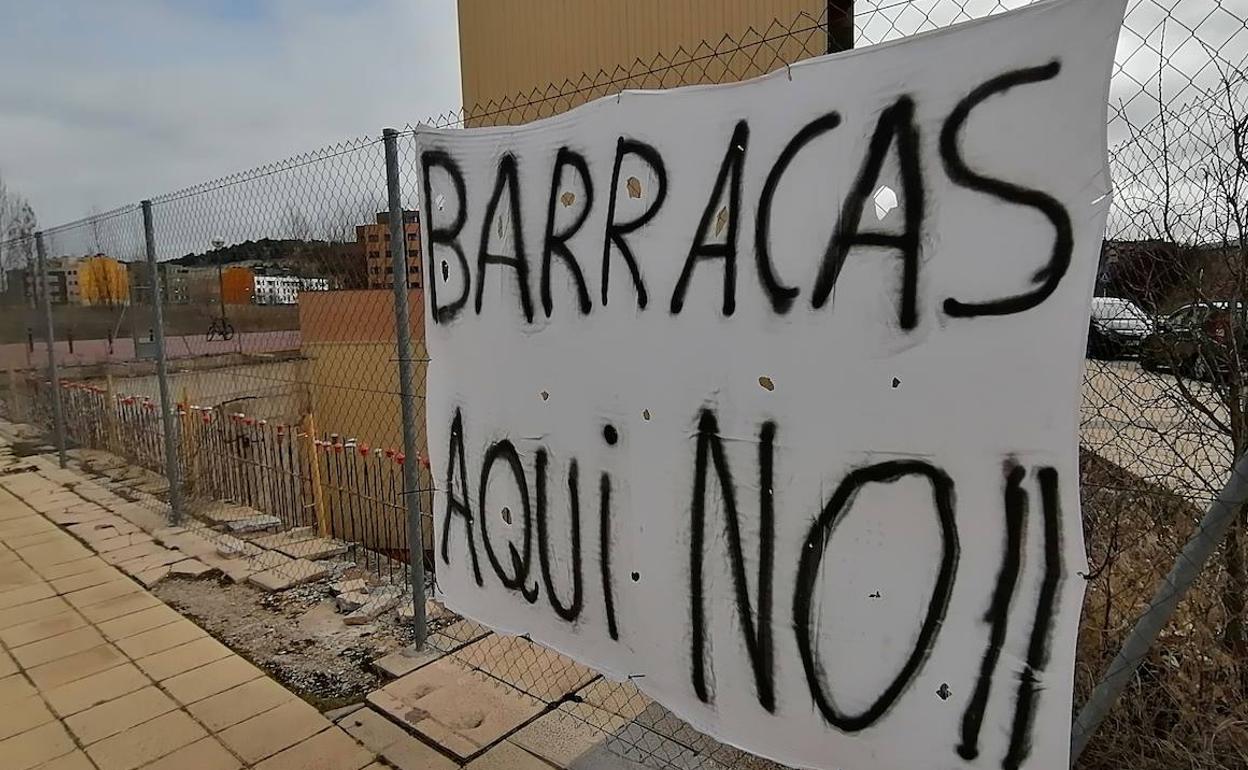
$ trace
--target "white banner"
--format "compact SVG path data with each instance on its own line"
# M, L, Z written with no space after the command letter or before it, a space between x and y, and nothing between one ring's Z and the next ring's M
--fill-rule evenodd
M1109 202L1105 134L1108 81L1125 0L1056 0L902 41L805 61L748 83L616 95L523 127L418 131L429 365L427 415L433 475L438 584L449 607L504 632L521 633L640 689L719 740L790 765L815 768L1022 767L1050 770L1067 767L1074 654L1085 567L1078 488L1077 399L1093 281Z

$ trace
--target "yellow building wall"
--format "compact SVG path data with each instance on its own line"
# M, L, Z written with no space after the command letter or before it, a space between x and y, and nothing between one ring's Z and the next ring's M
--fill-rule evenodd
M100 255L81 259L78 264L79 302L87 306L116 306L129 304L130 294L129 272L125 265L110 257Z
M399 393L395 342L382 342L332 342L304 344L303 351L307 358L312 412L317 432L322 437L335 432L345 441L353 438L374 448L403 450L401 405ZM337 536L363 543L370 547L393 549L403 545L404 521L398 511L372 506L358 506L346 511L332 492L333 475L325 472L325 483L332 489L326 495L331 531ZM426 549L431 541L431 492L420 495ZM415 399L421 455L426 454L424 397ZM425 366L417 365L417 387L423 395ZM420 471L422 489L432 489L428 472L422 467ZM425 358L423 343L416 343L416 359Z
M302 296L299 306L301 332L311 410L319 438L336 433L345 441L353 438L374 448L402 450L402 421L391 289L313 292ZM401 511L375 506L345 508L333 493L325 495L331 530L337 536L363 543L370 547L393 549L403 545L404 522ZM426 454L424 393L427 355L423 338L423 302L420 290L409 291L415 364L416 418L420 454ZM430 547L432 486L427 470L420 468L422 522L426 548ZM331 473L324 474L327 487L334 486Z
M633 64L639 59L648 65L660 53L671 61L682 47L686 53L711 54L727 34L734 42L723 47L734 48L792 28L798 33L730 55L705 59L664 76L637 75L627 87L661 88L687 84L726 82L756 76L783 65L776 53L788 63L826 51L826 33L817 27L826 13L826 0L532 0L458 0L463 105L470 116L485 110L485 105L570 82L589 83L601 70L609 76L649 69ZM591 89L550 102L519 119L527 120L564 110L604 93Z

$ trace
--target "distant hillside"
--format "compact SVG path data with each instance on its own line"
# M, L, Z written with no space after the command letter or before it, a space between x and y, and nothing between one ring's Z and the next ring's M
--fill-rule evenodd
M188 267L198 267L254 261L269 263L287 261L306 261L309 257L341 255L356 247L354 243L348 244L288 239L278 240L265 238L259 240L230 244L219 249L185 255L172 261L176 264Z

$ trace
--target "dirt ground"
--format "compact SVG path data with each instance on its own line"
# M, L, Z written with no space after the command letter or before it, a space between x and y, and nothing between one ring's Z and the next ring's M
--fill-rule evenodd
M76 340L103 339L112 331L117 338L130 338L137 326L137 333L145 339L151 324L151 309L147 306L136 305L128 307L87 307L67 305L53 305L53 315L57 340L66 340L71 334ZM227 305L227 314L237 332L251 332L299 329L298 305L259 306L255 305ZM164 307L165 329L168 334L204 334L218 312L215 304L169 304ZM0 325L0 343L26 343L29 329L39 344L43 338L43 317L39 309L23 305L1 307L0 311L5 317L5 323Z
M204 628L213 636L322 710L358 702L383 682L371 669L369 662L412 643L410 627L400 625L390 612L371 624L346 626L337 612L327 583L316 583L272 594L245 584L233 584L227 581L167 579L158 584L152 592Z

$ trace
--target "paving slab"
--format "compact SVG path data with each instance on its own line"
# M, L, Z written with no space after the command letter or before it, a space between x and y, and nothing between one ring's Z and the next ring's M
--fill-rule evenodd
M177 704L156 687L148 686L67 717L65 724L76 737L81 745L86 746L119 733L176 709Z
M565 696L578 690L597 676L595 672L562 655L521 637L498 634L492 634L457 651L455 656L523 691L550 703L561 701Z
M366 590L340 593L335 599L335 605L339 612L346 613L351 613L369 603L371 596Z
M492 633L488 628L470 620L462 619L443 626L429 635L428 644L446 652L457 650L471 643L484 638Z
M601 677L580 690L577 695L583 702L609 713L619 715L631 721L644 713L652 706L653 702L650 698L642 693L632 684L615 682Z
M97 568L88 570L75 574L48 580L51 586L58 594L66 594L107 582L124 579L123 575L111 567L102 564Z
M479 672L466 668L450 658L442 658L369 694L368 701L375 708L462 759L466 759L491 745L545 709L544 703Z
M510 741L560 767L568 767L581 756L591 753L606 742L608 736L626 725L628 720L588 704L571 702L561 704L558 708L527 724L510 737Z
M197 559L184 559L171 565L169 574L173 576L196 578L205 577L214 574L219 573L219 569L209 565Z
M724 766L678 742L633 723L629 723L619 732L608 737L606 741L594 750L579 757L570 764L569 770L636 770L640 768L665 767L677 767L689 770L726 770Z
M24 698L17 699L5 704L5 717L0 722L0 740L4 740L45 724L52 721L56 718L48 708L42 698L37 695L30 695Z
M171 569L170 565L163 565L135 572L133 576L136 581L146 588L151 588L170 575Z
M301 541L296 543L276 546L276 550L292 558L300 558L312 560L318 560L331 558L345 554L349 549L348 544L338 540L318 537Z
M348 625L360 625L371 622L385 612L392 609L404 600L403 589L396 587L379 587L371 590L366 602L353 611L344 618L344 623Z
M105 621L97 624L97 629L112 641L117 641L157 627L183 619L177 612L162 604L157 605Z
M355 592L366 593L369 587L369 583L367 579L363 578L351 578L353 579L344 580L333 583L329 586L330 590L335 594L357 593Z
M221 559L207 540L165 524L153 501L121 505L99 486L87 493L117 507L118 516L50 482L45 473L77 488L90 489L47 458L35 458L28 478L0 475L0 488L34 496L33 503L19 501L8 491L0 491L0 715L0 768L8 770L240 770L245 766L274 770L358 770L377 761L377 757L307 704L127 578L122 570L134 571L140 580L158 570L192 576L208 574L216 568L205 557L179 550L184 543ZM448 760L397 728L399 735L386 746L393 759L388 768L441 770ZM276 552L261 552L258 558L296 582L322 577L326 567ZM55 513L76 510L67 520L74 532L59 529L35 509ZM124 475L141 488L154 482L129 468ZM174 548L164 548L136 528L154 531ZM5 462L4 438L0 435L0 468ZM97 523L76 520L84 516L101 516ZM95 553L102 552L122 568L114 567Z
M335 723L361 709L367 708L367 704L362 701L345 706L324 711L323 714L326 718Z
M63 535L56 528L42 529L21 534L7 533L0 537L8 547L17 552L30 546L43 544L54 541L59 541Z
M87 747L86 752L101 770L133 770L160 758L166 756L207 736L206 730L182 711L172 711L168 713Z
M0 680L0 704L10 704L38 694L36 690L21 674L12 674Z
M361 708L338 721L338 725L366 748L377 754L390 765L399 770L455 770L457 764L434 748L414 737L377 712L369 708Z
M41 518L24 517L26 518L0 519L0 540L10 541L11 538L17 538L32 534L49 533L58 531L55 526Z
M316 538L316 532L310 527L297 527L285 531L253 538L250 542L261 548L270 549L276 549L285 545L291 545Z
M44 764L74 751L76 747L71 736L59 722L54 721L0 741L0 757L4 757L6 770L27 770Z
M218 737L224 745L249 764L254 764L296 744L330 727L331 723L314 708L301 700L291 700L275 708L252 717L220 732Z
M137 491L154 495L166 495L169 489L169 485L168 481L163 479L157 480L147 479L149 480L143 480L132 487Z
M103 569L110 566L103 558L91 556L57 564L53 564L48 567L36 567L35 572L39 573L40 577L46 580L55 580L59 578L63 578L97 569Z
M213 501L198 508L193 512L197 517L218 524L222 524L232 521L251 518L261 514L261 512L248 507L220 501Z
M90 676L75 680L43 692L43 696L53 711L63 718L151 685L149 680L133 664L126 663Z
M118 568L133 576L144 572L162 567L167 567L177 562L185 559L185 555L178 551L163 549L160 551L118 564Z
M13 562L0 565L0 592L40 582L41 575L23 563L17 562Z
M134 660L176 647L207 635L201 628L190 621L186 619L152 629L117 641L115 646Z
M73 606L80 609L142 591L141 588L130 581L118 575L116 579L64 594L64 599Z
M158 682L233 655L230 649L209 637L200 638L137 660L136 663L149 677Z
M190 530L185 527L179 526L168 526L155 529L150 534L155 541L163 545L167 545L171 542L176 542L177 539L184 535L188 534Z
M373 762L375 756L337 727L332 727L256 765L254 770L358 770Z
M212 554L196 556L199 560L211 567L218 570L233 583L247 582L248 578L259 571L249 563L247 559L239 558L227 558Z
M81 607L79 612L90 621L97 624L162 604L159 600L128 579L123 585L127 584L137 590L128 591L102 601ZM105 584L104 588L114 584Z
M86 619L77 612L71 610L59 614L0 630L0 642L10 647L14 647L33 643L43 639L60 635L87 625Z
M60 511L50 512L45 514L49 521L62 525L71 525L82 524L101 520L114 518L113 513L101 506L90 503L85 505L79 505Z
M59 614L74 608L64 600L58 597L49 597L8 609L0 617L0 630Z
M125 533L109 528L110 529L84 536L89 546L98 553L102 554L134 546L154 543L151 537L140 531L134 531Z
M188 707L188 711L211 731L218 732L295 699L295 695L267 677L260 677L194 703Z
M101 644L86 650L27 669L26 674L40 690L49 690L63 684L84 678L127 662L126 656L112 644Z
M149 540L100 554L100 558L109 565L116 565L139 558L156 554L166 553L167 549Z
M261 514L243 518L235 519L225 522L226 529L231 532L236 534L257 532L273 530L281 527L283 523L279 517L266 514Z
M325 577L329 574L329 568L321 563L299 559L252 575L248 578L249 582L269 592L275 592Z
M264 553L264 549L250 542L232 535L222 534L215 538L215 550L218 555L226 558L249 557L254 557Z
M86 540L93 549L99 550L98 546L102 542L115 537L128 534L143 534L139 528L122 518L111 514L109 516L83 523L68 525L66 529L80 539Z
M242 766L236 758L216 739L208 737L186 746L144 767L143 770L239 770Z
M183 705L189 705L262 676L262 672L238 656L231 656L171 678L162 683L163 688Z
M147 532L152 532L167 525L166 515L137 503L127 503L111 509L118 515Z
M189 557L198 558L208 554L217 554L217 543L205 535L211 531L205 530L193 531L189 530L181 534L168 536L163 539L162 544L169 548L179 550ZM212 533L213 537L233 537L231 536L224 536L217 533Z
M46 575L40 568L48 569L67 562L73 562L93 555L91 551L75 541L71 540L60 540L52 543L45 543L15 550L20 550L22 560L35 569Z
M88 626L64 634L10 650L10 654L19 664L28 669L45 663L67 657L104 644L106 640L94 627Z
M550 765L518 746L508 741L503 741L489 750L473 761L464 766L466 770L550 770Z

